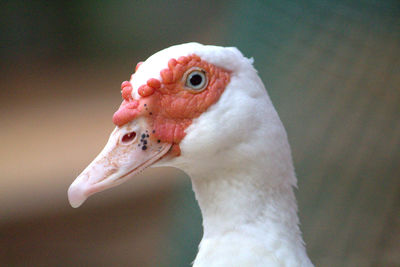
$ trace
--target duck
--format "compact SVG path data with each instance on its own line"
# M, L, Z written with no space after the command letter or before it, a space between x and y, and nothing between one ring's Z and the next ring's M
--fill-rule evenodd
M91 195L123 183L149 167L174 167L182 170L190 177L194 193L202 214L203 235L193 267L232 266L313 266L307 254L299 225L298 211L294 190L298 186L286 131L254 66L252 58L246 58L236 47L225 47L195 43L186 43L169 47L154 54L143 62L139 62L129 81L121 82L122 103L111 119L116 126L102 151L71 184L68 190L68 198L71 206L77 208Z

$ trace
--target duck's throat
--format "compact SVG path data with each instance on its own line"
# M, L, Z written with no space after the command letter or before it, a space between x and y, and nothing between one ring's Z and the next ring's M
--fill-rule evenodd
M297 207L291 184L283 180L282 183L271 186L268 182L268 177L262 177L266 174L256 173L250 174L221 172L213 177L197 177L192 180L193 188L202 213L203 218L204 238L213 238L228 232L241 232L249 231L248 234L271 236L272 237L283 236L287 236L291 239L301 239L300 232L298 226ZM289 243L294 240L288 240ZM285 179L289 181L292 179Z
M246 176L236 173L229 176L219 176L203 178L192 178L192 183L203 217L203 224L204 232L199 251L193 266L313 266L307 256L304 245L298 225L297 207L291 184L287 182L276 184L272 187L264 180L269 177Z

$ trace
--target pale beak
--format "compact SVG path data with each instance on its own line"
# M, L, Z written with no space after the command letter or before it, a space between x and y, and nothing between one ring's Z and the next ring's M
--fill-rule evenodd
M94 160L75 180L68 189L68 196L71 206L75 208L80 206L90 195L120 184L124 182L132 176L140 172L162 158L170 149L172 144L168 143L164 143L154 137L152 130L148 126L144 118L139 118L131 122L115 129L112 133L106 145L99 155Z

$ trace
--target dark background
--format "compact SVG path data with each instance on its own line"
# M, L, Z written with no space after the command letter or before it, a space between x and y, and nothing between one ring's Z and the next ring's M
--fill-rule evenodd
M400 2L395 0L337 1L320 0L294 1L207 1L0 1L0 213L0 266L188 266L195 257L201 234L201 217L187 177L178 170L150 170L117 188L92 197L78 211L69 207L66 196L68 186L105 144L113 127L111 116L121 102L119 83L129 78L137 62L170 45L192 41L227 46L236 46L248 57L254 57L256 66L288 132L299 182L298 197L301 225L310 258L318 266L400 266L400 256Z

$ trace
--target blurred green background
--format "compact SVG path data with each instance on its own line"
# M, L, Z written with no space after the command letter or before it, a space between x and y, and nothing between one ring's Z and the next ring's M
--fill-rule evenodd
M299 181L298 197L301 225L310 258L318 266L400 266L400 4L399 0L331 1L326 0L238 1L0 1L0 126L0 174L0 266L189 266L196 254L201 235L201 217L191 189L190 180L178 170L150 170L123 185L93 197L77 211L69 207L66 196L67 187L101 149L113 127L111 116L121 102L119 87L121 82L129 78L137 62L170 45L192 41L227 46L236 46L248 57L252 57L287 130Z

